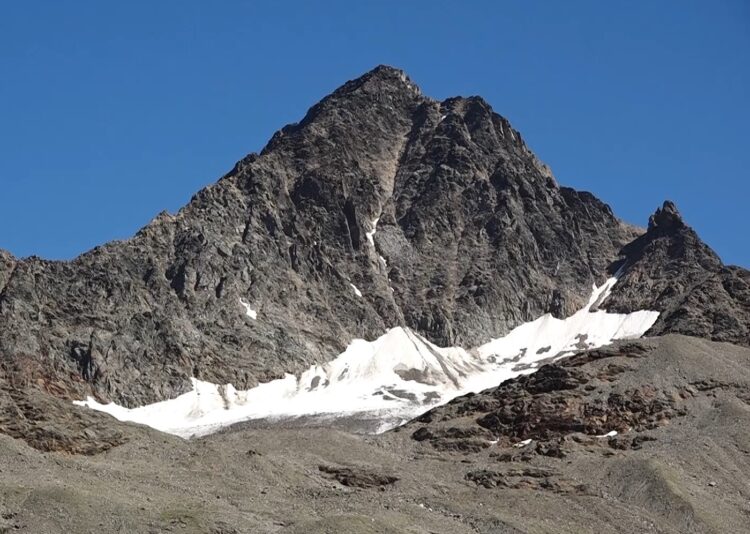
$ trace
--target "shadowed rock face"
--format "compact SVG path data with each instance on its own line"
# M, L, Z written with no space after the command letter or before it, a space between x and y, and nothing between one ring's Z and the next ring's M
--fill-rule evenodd
M248 155L217 183L201 191L177 215L161 214L130 240L105 244L67 263L0 256L0 359L36 363L14 369L13 374L65 398L91 394L132 406L171 397L189 390L191 376L244 388L334 357L355 337L374 338L395 325L409 326L439 345L472 345L503 334L518 324L549 312L561 317L579 307L620 249L638 233L615 218L610 209L591 195L558 186L549 171L527 148L520 135L481 98L453 98L440 102L425 97L400 70L380 67L346 84L311 108L302 121L279 130L260 154ZM257 313L256 320L247 315L245 304Z
M667 201L650 219L647 232L624 247L620 253L622 258L612 266L611 270L623 269L623 274L603 307L612 311L651 309L663 312L648 334L680 333L750 346L750 272L739 267L724 266L719 258L684 221L673 203Z

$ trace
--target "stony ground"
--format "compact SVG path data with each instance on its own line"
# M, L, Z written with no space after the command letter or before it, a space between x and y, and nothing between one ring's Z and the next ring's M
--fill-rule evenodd
M363 436L326 428L283 426L264 428L239 427L201 439L186 441L140 427L100 419L76 407L78 426L71 424L70 450L95 454L72 454L63 447L45 452L45 427L60 439L66 430L36 421L34 448L25 441L0 434L0 532L53 533L237 533L410 532L414 533L659 532L748 532L750 517L750 349L680 336L667 336L624 345L604 357L572 360L567 368L595 378L563 391L584 393L584 404L635 385L651 385L658 391L687 391L673 397L672 417L653 418L653 424L620 428L620 435L608 439L590 436L597 427L545 434L537 432L531 443L521 448L512 425L503 427L476 422L499 407L487 405L485 412L455 414L456 407L468 404L464 398L433 414L433 423L417 422L382 436ZM514 383L504 385L504 392L517 390L517 400L531 407L526 417L543 421L544 405L538 395L554 398L556 390ZM448 432L453 427L455 443L479 443L475 446L442 447L430 439L413 440L415 431ZM620 368L617 382L595 370ZM548 443L559 443L560 454L548 452ZM487 434L459 435L477 427ZM85 424L91 425L89 447L81 445L87 441ZM111 443L97 447L99 438ZM493 389L485 395L502 395Z

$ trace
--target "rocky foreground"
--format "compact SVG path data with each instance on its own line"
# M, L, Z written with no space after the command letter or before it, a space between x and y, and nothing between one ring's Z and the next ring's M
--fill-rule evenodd
M598 533L602 532L707 533L747 532L750 512L750 349L677 335L620 344L547 365L536 374L515 379L487 392L459 399L394 432L376 436L355 435L296 422L281 428L238 428L189 442L140 427L119 423L82 409L65 406L71 426L59 425L60 412L36 414L59 435L55 453L47 450L51 442L30 443L0 434L0 532L59 533L139 532L250 533L260 532L445 533ZM77 433L75 424L83 418L91 418L89 430Z

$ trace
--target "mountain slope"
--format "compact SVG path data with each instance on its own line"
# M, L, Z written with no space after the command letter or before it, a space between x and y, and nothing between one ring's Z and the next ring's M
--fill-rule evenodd
M511 126L478 97L429 100L399 70L380 66L321 100L301 121L276 133L262 153L247 156L216 184L201 191L176 215L162 213L130 240L109 243L67 263L0 256L0 532L294 532L617 532L692 533L747 532L750 456L750 272L723 264L667 201L643 231L620 222L595 196L559 186ZM367 409L375 429L432 408L405 426L380 435L355 435L335 429L363 423L351 412ZM184 441L77 405L95 406L117 416L186 436L225 423L243 422L207 436ZM282 419L248 421L251 412Z
M184 440L140 426L122 424L110 418L109 428L127 439L127 443L96 456L44 453L0 434L0 531L40 534L67 532L180 532L200 534L309 533L380 533L585 534L647 532L657 534L746 534L748 521L750 442L750 349L688 337L674 335L628 342L624 351L619 347L562 361L561 365L579 379L575 389L555 389L570 380L550 381L551 374L525 377L503 388L506 395L516 388L519 405L553 422L554 398L567 400L574 409L634 388L652 387L661 399L688 411L655 425L600 439L576 430L514 448L521 438L475 434L475 449L436 448L427 440L419 442L409 438L415 427L376 436L359 436L324 428L240 428L194 440ZM458 442L472 414L467 411L466 418L445 420L444 428L455 427L452 440ZM613 428L601 421L588 429L602 433ZM458 402L439 411L464 406ZM598 390L585 391L593 383Z
M8 374L10 361L29 362L13 368L13 374L56 394L80 399L88 393L132 407L189 391L192 377L246 388L332 359L354 338L374 339L393 326L407 326L438 345L474 345L508 332L512 327L548 312L563 317L584 304L592 283L604 281L608 264L638 232L616 219L609 208L591 195L559 187L515 131L480 98L452 98L440 103L423 96L400 70L382 66L346 84L311 108L303 120L276 133L260 155L250 154L216 184L201 191L176 215L162 214L131 239L101 246L68 263L3 257L0 300L0 354Z

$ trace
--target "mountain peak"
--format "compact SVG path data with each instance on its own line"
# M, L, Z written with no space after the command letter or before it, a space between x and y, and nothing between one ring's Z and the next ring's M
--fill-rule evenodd
M657 231L661 233L668 233L677 230L686 226L679 211L674 203L669 200L665 200L661 208L658 208L654 214L649 218L648 231Z
M674 271L682 276L696 266L711 272L719 271L723 266L721 260L711 248L703 242L697 234L683 219L674 202L666 199L662 206L655 211L649 219L647 232L625 246L620 252L621 259L613 263L611 268L627 265L627 272L638 271L637 264L650 270L661 269L668 264L675 264ZM652 279L656 275L652 273L644 279ZM625 282L617 284L620 289L625 286ZM644 295L649 292L644 289Z
M277 132L260 154L247 155L226 178L200 191L174 218L164 213L130 240L112 243L69 263L6 260L0 253L0 360L30 353L64 377L78 375L81 380L67 382L69 396L91 393L130 406L159 401L190 391L192 377L245 389L334 357L356 339L375 339L394 326L409 328L438 346L476 346L549 312L560 319L585 305L590 289L623 250L625 277L614 290L633 288L621 300L624 308L663 310L674 301L652 304L665 290L677 296L723 268L720 261L683 222L672 202L666 202L654 215L649 232L638 238L592 195L560 187L514 129L480 97L456 97L439 102L423 96L402 70L382 65L343 85L310 108L304 119ZM51 333L40 316L55 317L55 328ZM732 338L743 339L741 329L733 329Z
M375 67L358 78L359 79L375 79L388 82L401 83L406 83L414 85L406 73L406 72L401 69L389 65L381 64Z
M406 76L405 72L401 69L388 65L384 64L380 64L375 67L362 76L379 76L385 78L399 77L400 78Z
M353 92L360 89L376 91L387 87L391 91L406 91L417 95L421 95L421 90L408 76L403 70L387 65L381 64L362 75L354 79L347 82L333 93L336 94L344 94Z

